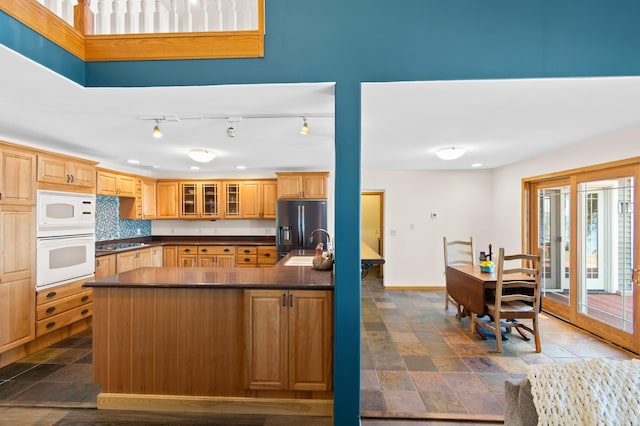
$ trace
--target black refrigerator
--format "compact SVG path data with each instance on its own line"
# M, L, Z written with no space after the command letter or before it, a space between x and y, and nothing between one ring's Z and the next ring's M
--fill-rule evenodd
M326 200L278 200L276 208L276 214L277 250L279 259L287 255L291 250L298 249L314 249L318 242L323 242L326 246L327 242L326 234L320 232L316 233L311 241L311 235L314 230L319 229L327 229L327 204Z

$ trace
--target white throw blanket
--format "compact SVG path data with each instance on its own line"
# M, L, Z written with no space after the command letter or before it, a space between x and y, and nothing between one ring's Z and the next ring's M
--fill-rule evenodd
M583 425L587 426L606 425L640 425L640 360L616 361L605 359L594 359L589 361L556 364L534 365L529 368L528 375L534 402L539 418L538 425Z

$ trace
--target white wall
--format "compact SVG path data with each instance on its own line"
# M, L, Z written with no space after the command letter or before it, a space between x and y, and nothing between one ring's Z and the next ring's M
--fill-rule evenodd
M492 171L483 170L461 171L390 171L362 172L362 191L384 191L384 232L383 249L385 261L384 274L384 285L389 287L398 286L444 286L444 274L442 236L452 239L466 239L470 236L474 237L477 251L484 250L490 241ZM435 213L436 217L431 219L431 213Z
M484 250L490 242L496 252L499 246L514 253L521 250L522 204L521 191L522 179L530 177L633 157L640 156L640 129L631 129L600 137L494 170L450 171L388 171L362 172L362 191L385 191L384 230L385 286L444 286L443 269L442 236L457 239L473 236L477 252ZM430 219L430 212L438 213L436 219Z

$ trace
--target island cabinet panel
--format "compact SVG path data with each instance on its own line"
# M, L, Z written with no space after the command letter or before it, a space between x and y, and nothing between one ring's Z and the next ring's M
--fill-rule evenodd
M243 291L238 289L156 288L106 288L94 287L94 294L94 381L102 386L102 393L208 396L244 396L244 352Z
M327 391L332 389L332 327L333 318L332 291L308 290L246 290L245 295L245 312L247 327L247 388L251 390Z

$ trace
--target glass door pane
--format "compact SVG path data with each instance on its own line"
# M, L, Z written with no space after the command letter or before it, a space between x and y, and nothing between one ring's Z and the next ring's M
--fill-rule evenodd
M578 185L578 295L577 312L629 333L633 333L633 285L632 281L633 263L633 231L634 219L633 215L634 181L633 176L613 179L585 182Z
M538 222L538 246L543 248L543 268L541 280L541 286L542 296L559 303L568 306L570 302L570 249L571 245L570 236L570 186L563 186L543 188L537 190Z

